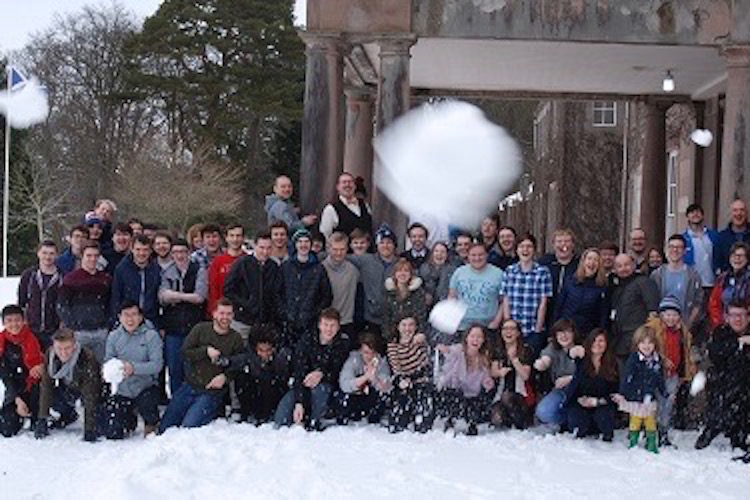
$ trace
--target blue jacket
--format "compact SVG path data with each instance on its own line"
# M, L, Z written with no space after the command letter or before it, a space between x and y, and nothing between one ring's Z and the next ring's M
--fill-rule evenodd
M574 322L579 335L584 337L593 329L598 327L605 328L608 320L609 308L605 286L597 286L593 278L579 282L573 277L566 281L556 301L553 316L553 322L562 319L570 320Z
M647 359L638 352L633 352L629 356L625 364L621 380L620 391L627 401L636 402L643 402L648 395L653 400L655 400L657 394L666 394L661 358L655 352L650 359Z
M62 254L58 256L55 262L56 265L60 270L64 276L75 269L78 258L72 254L71 248L67 248Z
M111 293L110 310L115 323L121 304L128 299L140 305L144 316L158 328L160 309L158 299L158 293L161 282L161 268L155 261L149 261L145 268L138 268L133 259L133 255L129 254L118 264L114 274Z
M687 228L682 234L685 239L686 247L684 257L684 263L691 266L695 264L694 248L692 239ZM716 247L719 240L719 234L716 230L705 228L704 229L708 236L714 247L714 259L716 252ZM714 271L716 268L714 265Z
M738 233L733 231L730 222L725 229L718 233L717 240L714 245L713 260L713 266L715 271L719 274L725 271L729 268L729 253L732 245L737 242L741 241L750 244L750 230Z

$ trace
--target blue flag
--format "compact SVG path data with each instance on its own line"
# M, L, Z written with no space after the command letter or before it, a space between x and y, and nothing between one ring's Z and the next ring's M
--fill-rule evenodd
M10 90L15 90L23 86L26 82L26 77L18 70L15 67L11 66L8 69L10 76Z

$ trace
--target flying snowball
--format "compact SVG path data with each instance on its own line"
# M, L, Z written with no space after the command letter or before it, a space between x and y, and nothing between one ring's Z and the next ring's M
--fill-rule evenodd
M6 92L0 93L0 114L3 114L9 121L11 127L18 129L26 128L44 122L49 114L49 106L46 92L40 85L37 79L32 77L18 90L11 92L9 96Z
M713 140L713 135L711 131L704 129L695 129L690 135L691 140L698 145L705 148L710 146Z
M706 375L704 371L700 371L695 374L692 381L690 388L690 392L691 396L696 396L705 389L706 381Z
M467 305L456 299L446 299L437 303L433 308L429 316L429 320L433 327L445 334L455 334L459 327L460 323L467 311Z
M487 120L480 109L468 103L454 101L419 107L402 116L374 140L374 147L379 163L376 173L376 182L389 199L408 215L423 213L429 213L442 222L466 228L475 228L486 215L494 209L521 174L521 152L513 138L502 128Z
M124 380L124 364L121 360L114 358L106 362L102 367L102 374L104 381L111 385L111 390L113 395L117 393L119 384Z
M4 384L1 379L0 382L0 404L3 404L5 400L5 397L6 389Z

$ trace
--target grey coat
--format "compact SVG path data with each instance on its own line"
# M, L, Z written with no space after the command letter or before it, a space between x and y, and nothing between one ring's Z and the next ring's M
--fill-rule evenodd
M423 279L424 283L425 292L430 295L432 300L431 304L435 304L440 301L446 299L448 296L450 279L453 273L457 268L455 263L450 261L439 267L429 262L423 263L419 269L419 276Z
M344 364L339 376L339 385L342 391L346 393L354 393L358 391L355 385L355 379L364 374L365 370L364 362L360 351L352 351ZM389 387L391 375L389 365L385 357L380 356L375 375L377 381Z
M157 385L159 374L163 366L163 345L160 335L146 319L132 334L127 332L123 326L119 326L109 334L106 344L105 363L109 360L115 358L132 363L134 370L134 374L124 379L119 385L117 394L129 398L135 398L146 388Z
M385 281L390 275L396 259L390 262L383 261L378 254L365 254L363 255L349 255L348 258L360 271L360 280L363 285L365 299L364 316L366 321L379 325L381 325L383 320L385 299Z
M693 266L686 266L688 278L687 287L685 293L685 301L684 308L681 313L683 320L687 321L693 309L698 306L700 312L695 321L700 321L705 314L705 310L702 306L704 293L703 292L702 281L700 276ZM660 297L664 298L666 283L666 265L662 265L651 274L651 278L656 284L659 290Z

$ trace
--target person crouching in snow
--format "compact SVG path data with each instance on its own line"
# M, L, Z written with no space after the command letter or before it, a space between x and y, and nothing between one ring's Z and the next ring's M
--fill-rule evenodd
M352 351L344 365L339 377L339 385L341 390L335 400L335 409L338 425L346 425L350 420L357 420L366 416L369 423L379 423L384 412L388 394L391 388L391 374L387 361L381 357L380 350L381 342L379 336L374 333L367 332L360 335L359 340L359 349Z
M657 341L655 329L644 325L636 330L633 337L633 346L635 350L629 356L625 364L620 386L620 394L614 394L613 399L618 405L621 411L629 413L629 448L637 446L642 426L645 427L646 439L646 449L651 452L658 453L658 446L656 432L656 420L657 404L656 397L666 393L662 366L662 360L657 351Z
M50 428L62 428L76 421L78 417L75 406L76 400L81 399L84 407L84 441L95 442L97 438L96 429L96 413L100 399L102 386L99 363L94 354L89 348L81 346L76 339L73 331L68 329L60 329L52 335L52 346L47 350L45 367L40 384L40 397L39 418L36 423L34 434L38 440L47 436ZM50 407L61 415L55 420L50 420Z
M11 437L20 431L26 418L31 418L32 426L36 422L39 397L39 382L44 371L43 358L39 343L29 326L25 322L23 309L16 305L7 305L2 311L3 329L0 333L0 377L5 387L4 396L0 410L0 433L5 437Z
M177 426L189 428L207 425L215 418L224 398L230 377L219 363L221 356L228 357L239 353L243 347L242 336L230 327L234 318L232 302L225 298L218 301L213 313L213 322L200 322L193 327L183 343L182 356L185 361L185 380L175 394L166 409L159 427L160 435L171 427Z
M429 369L429 361L426 334L417 333L417 319L411 316L407 316L398 322L396 336L387 344L387 353L390 366L394 377L391 398L392 402L388 425L389 432L394 433L405 430L413 421L415 431L423 433L431 429L434 419L434 408L433 391L428 377Z
M570 383L565 388L566 395L567 421L568 428L575 433L576 438L584 438L596 428L605 442L611 442L614 434L616 408L611 397L617 393L618 383L617 363L607 337L607 333L604 329L598 328L591 331L586 338L583 345L570 348L569 355L576 360L576 371Z
M134 431L137 426L136 408L144 421L144 436L155 432L159 419L158 403L160 398L159 375L163 367L163 344L159 333L144 316L138 303L126 299L120 306L119 315L120 326L111 332L107 339L105 353L105 364L113 358L122 361L124 379L118 385L116 393L109 396L104 402L97 419L97 429L99 434L109 439L123 439L127 433Z
M325 430L322 421L328 410L331 397L346 357L349 344L348 338L340 334L340 315L336 309L326 308L321 312L316 333L306 332L299 340L293 353L291 387L281 400L275 412L274 420L277 427L305 423L308 430L320 431Z
M436 347L445 357L441 367L437 385L440 414L447 417L446 430L453 427L455 419L464 418L468 424L467 435L474 436L478 434L477 424L487 420L494 382L490 374L490 350L484 329L481 325L475 324L469 327L462 343L448 346L440 344Z
M678 300L670 295L661 300L659 307L659 317L651 319L645 324L656 332L656 342L664 368L666 394L657 396L658 400L658 421L659 447L672 446L668 433L671 427L673 409L681 383L691 381L696 372L696 367L694 359L697 355L692 346L692 335L681 320L681 308Z
M502 324L499 344L495 352L495 359L492 364L491 375L498 379L498 387L493 402L491 414L491 422L496 427L509 427L514 426L519 429L527 428L532 419L535 396L530 382L531 366L533 359L532 349L521 340L521 331L519 323L512 319L507 319Z

